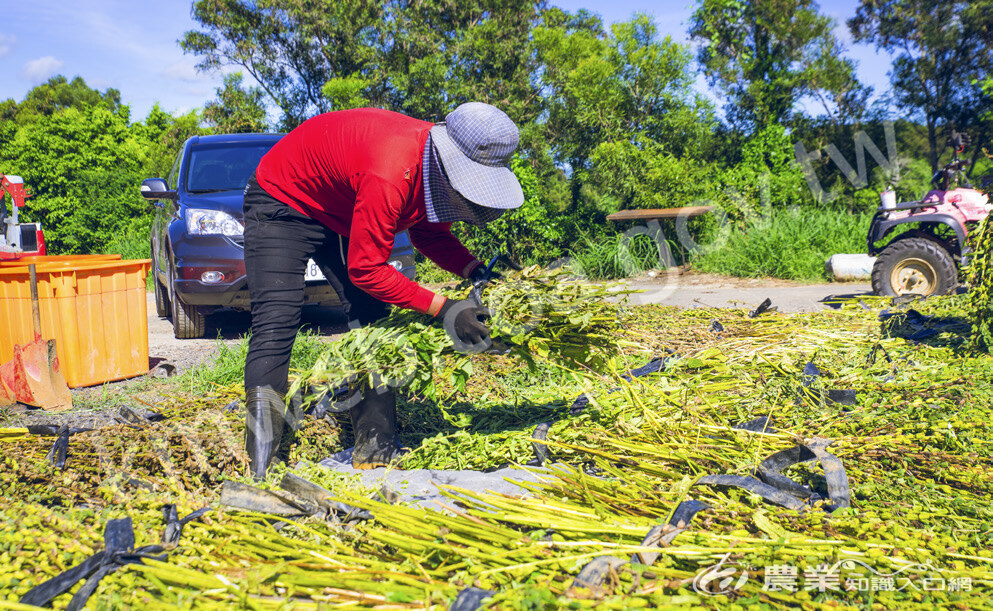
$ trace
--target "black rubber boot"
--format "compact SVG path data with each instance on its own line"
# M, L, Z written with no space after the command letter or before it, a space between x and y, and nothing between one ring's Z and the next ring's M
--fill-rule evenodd
M263 479L279 448L283 433L286 407L283 398L269 386L246 388L246 450L248 455L252 477L257 480Z
M382 388L377 390L364 389L362 397L351 410L351 414L355 443L352 456L352 464L355 469L370 469L387 466L396 466L404 453L399 446L396 436L396 395L391 389Z

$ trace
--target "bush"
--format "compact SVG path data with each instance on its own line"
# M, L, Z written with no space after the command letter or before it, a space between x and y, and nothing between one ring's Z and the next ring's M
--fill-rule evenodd
M629 239L620 234L613 234L595 238L585 235L580 238L577 247L570 249L570 264L576 273L592 280L623 278L649 269L661 267L658 245L648 235L637 235Z
M701 271L744 277L772 277L805 281L826 279L824 263L833 254L863 252L871 214L867 213L859 214L815 208L775 210L731 229L721 239L721 231L709 247L705 245L693 257L693 265Z
M559 217L551 207L540 199L537 175L527 162L519 158L514 158L511 167L521 184L525 200L522 206L506 213L499 219L482 227L476 227L462 223L455 224L453 228L454 233L472 253L482 260L498 254L507 254L515 261L523 265L542 264L562 256L561 244L567 237Z

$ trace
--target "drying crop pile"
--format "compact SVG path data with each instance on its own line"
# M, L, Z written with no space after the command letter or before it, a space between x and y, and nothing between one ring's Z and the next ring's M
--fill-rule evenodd
M969 282L973 288L970 292L970 312L973 328L972 346L980 350L989 350L993 345L993 226L988 215L980 224L975 238L969 271Z
M618 348L616 307L603 301L611 294L606 287L569 280L565 268L550 272L533 265L517 274L513 282L498 283L485 292L485 304L492 312L490 327L496 351L510 354L534 368L537 361L553 358L562 366L579 367L589 371L600 371ZM447 380L455 390L462 391L473 370L471 359L456 356L451 339L439 324L417 313L395 310L385 321L352 331L331 345L309 370L300 373L289 391L291 395L310 388L335 388L349 382L362 386L374 387L383 384L403 389L410 394L438 399L438 381ZM468 290L454 296L464 299Z
M749 314L745 310L616 307L593 298L559 310L565 316L587 316L597 349L565 354L576 338L539 331L501 334L511 354L473 356L464 362L447 352L436 330L423 330L438 342L414 354L437 354L444 370L401 400L400 415L409 467L480 469L532 461L536 445L548 455L541 480L514 497L450 488L447 512L388 502L390 497L315 462L348 444L348 419L307 420L291 450L289 465L276 468L262 487L278 491L287 472L330 490L335 500L372 513L372 519L350 520L339 514L281 517L224 508L218 504L220 481L244 481L240 414L224 409L238 394L233 386L192 398L178 388L162 387L155 403L166 419L72 435L64 471L45 461L52 439L11 432L2 437L0 524L0 608L11 607L32 587L104 549L102 532L109 519L131 516L139 546L158 542L165 525L161 507L174 502L181 516L207 506L212 511L186 525L178 542L166 545L168 556L122 567L100 581L89 603L96 608L442 608L478 596L494 609L682 607L692 608L988 608L993 606L993 483L993 395L989 390L993 358L970 349L967 298L945 297L895 307L887 302L852 303L811 315ZM733 476L747 482L774 457L817 451L821 458L781 468L798 489L777 503L714 476ZM372 371L326 359L300 371L304 384L331 383ZM626 371L662 356L647 375L623 377ZM514 354L533 339L531 367ZM842 464L849 489L840 493L834 456ZM547 292L584 290L550 280ZM532 431L549 422L544 443L533 442ZM54 600L57 609L69 604L71 592Z

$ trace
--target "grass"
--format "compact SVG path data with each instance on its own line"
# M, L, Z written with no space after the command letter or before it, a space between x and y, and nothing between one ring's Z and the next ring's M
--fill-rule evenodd
M648 235L637 235L629 240L619 233L594 238L588 235L580 236L577 246L569 251L569 264L579 273L590 280L613 279L622 278L637 274L650 269L664 267L660 259L658 247Z
M721 240L720 234L710 247L704 246L692 258L693 266L700 271L742 277L770 277L806 281L824 280L827 276L824 267L826 261L832 254L865 252L865 242L871 215L827 210L795 210L779 210L750 222L746 226L731 228Z
M189 369L176 377L174 383L181 392L188 392L193 395L201 396L215 391L241 385L244 377L245 362L248 350L250 335L246 334L237 344L229 344L218 340L218 354L214 360L201 366ZM303 330L297 335L293 348L290 365L291 371L305 370L313 366L319 355L327 349L326 344L330 339L310 330Z
M149 229L142 223L137 223L119 232L103 249L105 254L119 254L123 260L138 260L151 258L151 251L149 237ZM146 290L153 290L153 276L150 272L146 278Z

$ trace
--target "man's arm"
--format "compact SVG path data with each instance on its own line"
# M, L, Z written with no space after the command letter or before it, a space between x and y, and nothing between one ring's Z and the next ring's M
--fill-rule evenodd
M463 278L467 278L474 268L481 264L451 232L451 223L431 223L425 220L410 228L409 232L413 246L419 251L443 269Z
M349 278L355 286L384 302L424 313L435 314L444 302L444 298L410 280L387 263L393 247L399 215L404 202L403 197L397 187L377 177L366 175L358 178L356 197L351 226L347 262Z

